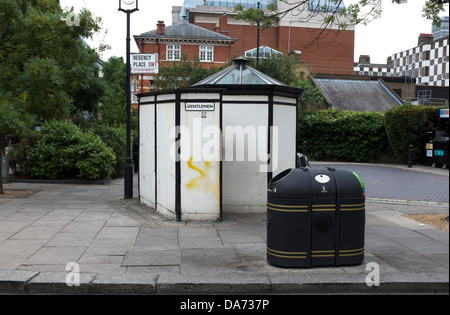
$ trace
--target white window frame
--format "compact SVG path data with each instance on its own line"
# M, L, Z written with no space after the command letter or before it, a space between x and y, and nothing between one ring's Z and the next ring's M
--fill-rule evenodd
M167 45L166 48L166 60L171 61L180 61L181 53L181 45Z
M199 54L200 62L213 62L214 60L214 46L199 45Z

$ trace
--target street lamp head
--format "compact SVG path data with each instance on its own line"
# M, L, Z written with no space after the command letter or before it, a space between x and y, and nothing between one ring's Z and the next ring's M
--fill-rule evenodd
M119 0L119 11L129 12L133 12L138 10L138 0Z

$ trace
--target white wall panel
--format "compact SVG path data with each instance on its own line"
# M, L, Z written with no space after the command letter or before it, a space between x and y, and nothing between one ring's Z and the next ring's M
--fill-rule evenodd
M155 131L155 114L154 116L155 108L155 104L150 105L141 105L139 111L140 118L139 133L139 186L141 202L155 209Z
M171 138L171 134L172 130L175 126L175 102L171 103L158 103L156 109L157 116L156 120L157 126L157 133L156 137L157 141L157 168L156 173L157 207L157 211L166 212L171 217L175 215L175 162L171 153L171 147L175 144L175 139ZM158 102L160 98L158 95Z
M181 136L181 153L182 153L180 165L181 173L181 210L183 219L190 219L194 218L198 220L217 219L220 215L220 158L221 146L220 123L220 103L214 103L214 111L194 111L186 110L186 102L181 102L181 126L185 127L185 132ZM191 93L185 98L194 100L188 104L202 104L194 99L219 99L220 94L205 94ZM183 93L180 98L185 99Z
M272 139L272 147L274 151L278 151L277 158L278 163L272 171L273 172L272 176L274 177L287 168L295 168L296 164L296 130L295 126L297 121L296 117L296 106L284 105L275 105L273 112L273 125L278 128L278 139Z
M264 161L259 160L265 157L258 154L258 150L267 153L267 138L268 104L255 104L241 103L231 104L227 103L223 105L223 131L225 139L224 143L223 170L223 211L255 212L260 211L264 211L266 202L267 186L267 172L261 172L260 167L268 164ZM239 148L239 142L243 139L239 135L238 129L234 129L234 139L228 139L226 127L249 129L244 134L244 148ZM256 147L256 161L249 161L249 144ZM248 141L248 136L252 128L256 131L256 144ZM241 101L251 101L254 96L241 96ZM244 153L244 161L236 161L239 157L240 153ZM267 132L258 135L258 126ZM232 156L228 155L230 152L234 152Z

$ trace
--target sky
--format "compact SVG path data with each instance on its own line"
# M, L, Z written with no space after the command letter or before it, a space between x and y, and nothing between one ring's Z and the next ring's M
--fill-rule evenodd
M372 63L386 63L387 58L391 55L417 46L418 36L422 33L431 33L431 22L422 16L422 10L425 0L409 0L407 4L392 4L390 0L382 0L383 10L382 17L365 26L357 26L355 33L355 46L354 61L358 61L359 55L370 55ZM125 56L126 46L126 14L118 10L119 0L60 0L61 6L69 8L73 6L76 13L85 7L96 15L102 18L102 30L86 41L95 49L104 38L104 44L108 44L113 48L104 52L103 59L107 60L112 56ZM181 6L185 0L139 0L139 11L131 14L131 37L142 33L156 29L157 21L162 20L167 25L171 25L172 17L171 11L173 6ZM131 42L131 53L139 52L133 38ZM105 38L105 29L109 30ZM445 15L448 15L448 7ZM349 0L348 3L356 0Z

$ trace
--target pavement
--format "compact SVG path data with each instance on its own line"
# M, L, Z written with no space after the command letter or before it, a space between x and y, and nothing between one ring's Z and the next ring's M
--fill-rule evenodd
M448 195L448 170L419 166L360 164L341 164L337 166L355 170L366 184L366 226L364 263L355 266L299 268L281 268L270 265L266 259L266 213L224 213L222 221L176 222L165 218L138 202L137 175L134 178L134 199L123 200L123 178L114 179L104 184L53 182L11 182L4 185L6 190L29 190L28 194L19 198L0 198L0 294L228 294L445 294L449 294L449 232L406 218L403 214L430 213L449 214ZM311 167L323 167L324 163L311 163ZM389 186L383 176L389 176Z

